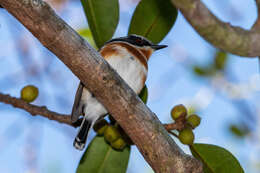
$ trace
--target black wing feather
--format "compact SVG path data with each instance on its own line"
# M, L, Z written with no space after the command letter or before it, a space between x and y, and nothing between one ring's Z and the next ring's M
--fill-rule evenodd
M82 96L83 88L84 86L82 82L81 81L79 85L76 93L74 102L72 110L71 117L72 123L74 123L78 120L79 116L83 114L82 104L80 104L80 101Z

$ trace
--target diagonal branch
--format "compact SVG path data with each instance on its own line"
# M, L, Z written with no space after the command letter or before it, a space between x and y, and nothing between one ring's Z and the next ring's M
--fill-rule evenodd
M172 139L153 112L144 104L134 92L109 65L93 48L59 17L55 13L43 0L0 0L0 4L10 13L14 16L47 48L53 53L72 71L106 108L129 136L136 145L146 160L155 171L159 173L185 173L183 172L199 173L203 172L201 162L183 152Z
M198 33L205 39L216 47L220 48L224 51L232 53L240 56L251 57L255 57L260 56L260 33L254 30L246 30L239 27L232 26L231 24L223 22L211 13L205 5L199 0L170 0L182 13L187 20ZM260 0L256 0L257 3Z

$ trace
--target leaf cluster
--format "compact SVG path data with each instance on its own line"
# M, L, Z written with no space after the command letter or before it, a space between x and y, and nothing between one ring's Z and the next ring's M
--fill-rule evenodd
M143 36L147 38L156 44L163 40L172 28L177 17L178 11L169 0L141 0L137 6L132 17L128 30L128 34L135 34ZM79 33L87 38L93 38L92 45L96 45L99 50L108 40L112 38L116 30L119 20L119 4L118 0L81 0L82 5L89 25L89 29L83 29ZM96 136L91 142L81 159L77 171L79 173L91 173L95 172L104 173L122 173L126 172L130 153L130 145L119 151L114 149L105 141L103 136ZM232 154L223 148L214 145L204 144L193 144L189 146L192 154L197 158L203 162L205 173L233 173L231 172L237 173L244 172L237 160ZM217 71L222 71L226 68L227 57L226 53L218 52L215 57L215 61L207 67L195 66L193 67L194 73L200 76L208 76L213 74ZM148 93L146 86L141 93L140 96L146 104ZM110 123L116 123L114 122L110 121Z

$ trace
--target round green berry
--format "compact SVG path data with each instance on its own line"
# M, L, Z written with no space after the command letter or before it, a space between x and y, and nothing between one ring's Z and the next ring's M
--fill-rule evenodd
M200 125L201 119L198 115L194 114L190 115L187 119L187 121L191 126L193 128L195 128Z
M111 143L111 146L115 149L119 150L123 150L125 148L126 144L126 143L123 138L118 138L118 139Z
M100 128L100 129L96 131L97 135L101 136L105 134L104 133L105 131L108 126L106 125Z
M192 130L193 129L187 128L184 129L179 132L179 138L180 142L186 145L192 145L194 141L194 134Z
M94 125L93 130L94 128L94 130L97 134L97 135L101 136L105 134L104 133L106 129L108 126L108 122L104 119L103 119L99 121Z
M111 143L118 139L120 136L120 134L115 126L109 125L105 130L104 134L105 140L109 143Z
M22 89L20 93L21 95L21 99L29 103L30 102L34 101L38 96L38 88L32 85L28 85L26 86Z
M181 104L174 106L172 110L171 111L171 116L173 119L174 120L175 120L182 116L186 116L187 114L187 110L185 106Z

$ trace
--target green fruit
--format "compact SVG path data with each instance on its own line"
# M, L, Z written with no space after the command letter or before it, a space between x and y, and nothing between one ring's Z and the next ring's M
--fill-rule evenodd
M115 149L119 150L123 150L125 148L126 144L126 142L122 139L124 138L118 138L118 139L111 143L111 146Z
M120 136L120 134L115 126L109 125L105 130L104 134L105 140L109 143L111 143L118 139Z
M99 121L94 125L93 130L94 128L94 130L99 136L104 135L104 133L106 129L108 126L108 122L105 120L103 119Z
M21 93L21 99L29 103L30 102L34 101L37 97L39 92L38 93L38 88L32 85L28 85L26 86L22 89L20 95Z
M179 132L179 138L180 142L186 145L192 145L194 141L194 134L192 130L193 129L187 128L184 129Z
M174 106L172 110L171 111L171 115L174 121L175 120L177 119L181 116L186 116L187 114L187 110L184 105L181 104L179 105Z
M198 115L194 114L190 115L187 119L187 121L191 126L193 128L195 128L200 125L201 119Z
M105 131L108 126L106 125L100 128L100 129L96 131L97 135L101 136L105 134L104 133Z

